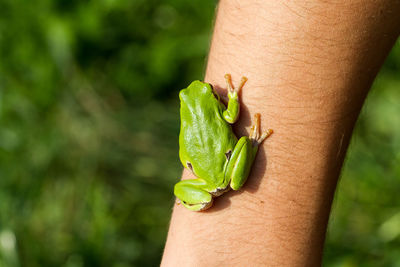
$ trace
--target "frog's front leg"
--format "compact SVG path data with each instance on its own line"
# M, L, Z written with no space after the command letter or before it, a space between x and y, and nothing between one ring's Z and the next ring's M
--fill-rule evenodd
M229 99L227 109L223 112L223 116L226 121L232 124L232 123L236 122L239 116L240 108L239 98L238 94L239 92L243 87L247 80L247 78L246 77L242 77L241 82L238 88L237 89L233 86L230 74L226 74L225 77L227 85L228 91L228 97Z
M199 211L204 210L208 208L212 205L213 199L211 194L205 190L207 186L206 182L201 179L191 179L187 180L183 180L179 182L175 185L174 192L175 196L180 199L183 205L187 208L194 211Z
M246 180L248 176L256 154L258 150L258 146L267 138L274 132L270 129L266 132L260 135L260 114L257 113L255 116L255 121L251 129L249 137L245 136L241 137L235 147L231 155L227 169L226 175L229 180L230 178L230 187L234 190L240 189Z

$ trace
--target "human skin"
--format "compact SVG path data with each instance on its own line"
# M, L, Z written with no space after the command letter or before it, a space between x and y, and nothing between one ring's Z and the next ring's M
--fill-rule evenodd
M373 80L400 32L400 1L396 0L278 1L245 1L221 0L219 4L207 67L205 81L211 83L221 96L227 93L223 74L231 72L234 83L238 83L242 75L247 76L249 80L241 92L241 116L233 128L237 136L248 135L254 113L261 112L262 130L273 129L275 133L261 145L250 175L244 187L236 192L231 191L216 199L212 208L203 212L192 212L177 203L174 207L167 241L161 266L320 266L324 241L332 201L340 171L355 122ZM183 179L195 178L185 169Z

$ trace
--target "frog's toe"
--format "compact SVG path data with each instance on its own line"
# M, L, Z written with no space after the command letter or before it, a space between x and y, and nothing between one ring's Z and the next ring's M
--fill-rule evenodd
M239 93L241 89L242 89L244 85L247 81L248 80L247 77L243 76L241 79L241 81L238 87L236 88L233 86L232 79L230 74L225 74L225 78L228 90L228 92L232 93L234 92Z
M272 129L269 129L265 132L261 134L260 131L260 114L258 113L256 113L254 117L254 121L250 131L250 135L249 136L250 140L252 140L253 144L257 146L259 145L274 132L273 131Z

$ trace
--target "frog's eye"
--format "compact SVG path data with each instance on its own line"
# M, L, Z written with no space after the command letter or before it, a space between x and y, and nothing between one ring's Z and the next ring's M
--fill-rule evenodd
M230 149L229 151L225 153L225 155L228 161L229 160L230 160L232 152Z
M191 163L189 162L187 162L187 166L193 173L193 167Z
M218 93L213 90L212 92L214 96L217 100L220 100L220 95L219 97Z

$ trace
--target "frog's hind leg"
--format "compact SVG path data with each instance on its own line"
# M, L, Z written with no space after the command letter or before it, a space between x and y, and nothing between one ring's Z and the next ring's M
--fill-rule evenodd
M235 147L231 156L231 158L227 167L226 179L230 181L230 187L234 190L240 189L246 180L251 169L252 164L254 159L254 156L257 150L257 147L253 147L252 142L247 136L242 136L239 140Z
M185 207L191 210L196 211L200 211L205 210L212 206L213 198L211 194L205 190L206 184L204 180L200 179L190 179L188 180L183 180L179 182L175 185L174 192L175 196L180 200Z
M255 121L250 131L250 137L244 136L240 138L233 151L228 165L226 174L228 179L230 180L230 187L234 190L240 189L245 182L248 176L250 171L256 154L258 150L258 146L267 138L274 132L270 129L261 135L260 132L260 114L257 113L255 116Z

